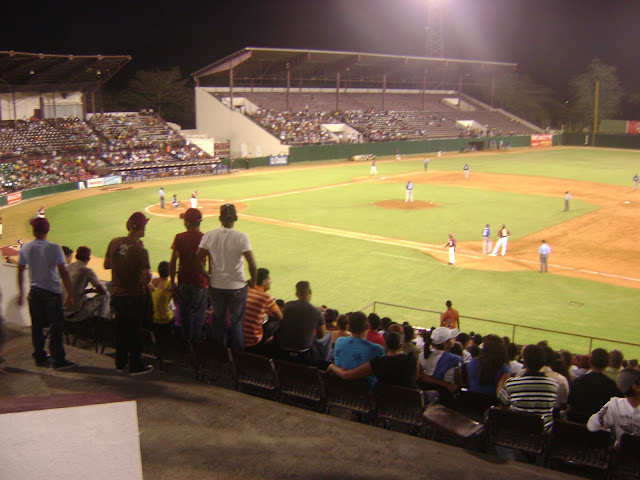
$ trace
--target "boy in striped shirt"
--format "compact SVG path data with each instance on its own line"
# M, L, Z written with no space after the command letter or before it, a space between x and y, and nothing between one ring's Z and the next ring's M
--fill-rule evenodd
M243 326L245 349L261 344L269 340L268 338L264 338L263 326L265 315L282 321L282 312L276 303L276 299L267 293L271 286L271 280L269 270L265 268L258 268L257 274L256 286L248 290L246 309Z

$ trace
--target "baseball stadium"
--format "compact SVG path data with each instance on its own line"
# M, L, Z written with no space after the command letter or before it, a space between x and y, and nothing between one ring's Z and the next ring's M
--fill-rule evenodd
M128 217L139 210L149 218L143 240L153 270L171 258L173 238L185 228L181 217L195 194L204 232L220 227L219 207L231 202L239 213L235 228L248 235L258 267L268 268L273 282L270 294L286 301L295 299L296 282L310 281L314 304L345 312L364 311L427 330L438 326L448 299L460 313L460 331L503 336L522 346L545 339L555 349L583 356L598 348L623 350L626 360L640 356L639 325L640 192L632 177L640 170L640 140L625 133L569 133L545 129L465 93L462 78L491 84L494 77L514 70L517 64L346 52L246 47L193 73L197 128L184 131L152 112L97 112L92 95L131 59L125 56L82 58L82 68L72 68L78 57L0 52L0 70L7 85L0 84L0 139L3 155L3 194L0 198L2 265L2 314L13 330L30 326L28 307L15 305L17 260L21 246L33 238L30 222L41 208L52 226L47 239L70 247L89 246L92 252L90 266L104 282L112 279L103 262L111 238L125 235ZM493 245L502 225L510 232L504 255L483 254L483 227L490 226ZM547 272L541 272L539 248L543 241L551 247ZM451 262L448 245L449 234L456 238L455 262ZM82 76L99 65L102 72L99 80ZM405 201L406 183L413 183L413 201ZM24 132L38 128L36 138Z

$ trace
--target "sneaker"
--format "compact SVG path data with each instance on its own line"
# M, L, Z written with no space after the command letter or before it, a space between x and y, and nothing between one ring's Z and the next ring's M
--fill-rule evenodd
M46 367L50 366L51 358L48 354L44 359L35 361L36 366L41 367Z
M489 256L497 256L497 254L491 253L490 252Z
M143 375L150 373L155 369L152 365L147 365L140 370L132 371L130 371L130 375L134 376L138 376Z
M55 369L53 370L68 370L77 366L77 363L69 360L63 360L62 362L54 364L53 368Z

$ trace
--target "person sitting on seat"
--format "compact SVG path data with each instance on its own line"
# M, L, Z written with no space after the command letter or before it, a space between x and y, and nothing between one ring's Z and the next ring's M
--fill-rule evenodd
M88 265L91 255L91 250L85 246L79 246L76 252L76 261L70 264L68 269L71 280L72 290L74 294L74 308L65 311L65 316L68 321L79 322L95 316L106 319L110 319L111 315L110 308L110 295L94 271ZM95 293L94 297L87 297L88 293ZM86 288L90 283L93 288Z

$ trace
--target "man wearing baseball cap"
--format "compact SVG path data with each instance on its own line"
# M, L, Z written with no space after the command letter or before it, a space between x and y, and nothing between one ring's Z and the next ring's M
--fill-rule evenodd
M172 288L175 294L175 299L179 307L183 338L194 342L200 341L206 317L206 289L208 285L207 277L201 271L197 264L198 260L196 254L203 234L200 230L202 215L201 211L195 208L190 208L180 214L180 218L184 220L186 231L176 235L172 245L172 255L169 268ZM176 272L178 282L176 287ZM178 269L176 268L179 259Z
M615 432L616 438L618 444L623 433L628 433L634 435L640 435L640 369L630 367L622 369L618 375L616 383L618 388L623 394L625 398L613 397L602 408L599 412L591 416L587 424L587 428L591 431L597 431L603 429L611 429Z
M140 239L145 236L145 228L148 220L142 212L136 212L131 215L126 223L129 235L112 239L105 254L104 269L112 269L112 302L114 306L117 326L116 331L116 357L115 362L117 371L123 371L128 363L130 375L139 375L151 372L153 366L144 366L141 355L141 332L145 309L145 297L147 293L147 285L151 278L148 252L143 246Z
M213 303L214 312L213 335L215 341L221 345L226 345L228 332L230 347L235 352L244 350L243 320L245 315L248 288L256 285L257 267L253 255L249 239L246 234L239 232L233 228L238 218L234 204L225 204L220 207L220 217L221 227L204 234L197 252L198 264L203 274L207 274L202 264L208 255L211 269L210 282L210 297ZM247 262L250 275L249 281L245 281L243 257ZM227 331L227 317L229 326Z
M76 363L66 359L66 355L63 344L64 305L71 309L74 304L74 300L69 273L66 267L66 262L61 246L48 241L47 237L50 227L48 220L43 217L36 217L30 222L35 239L23 245L19 253L18 266L18 304L22 305L24 301L24 270L29 266L29 276L30 290L28 296L28 302L32 325L32 342L34 350L32 355L37 366L47 366L50 359L44 348L45 342L44 328L49 326L49 349L53 362L53 368L57 370L63 370L75 367ZM63 307L62 285L61 280L68 296Z

